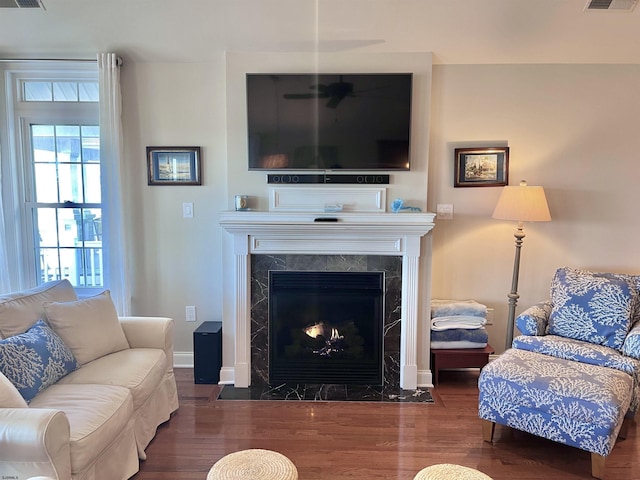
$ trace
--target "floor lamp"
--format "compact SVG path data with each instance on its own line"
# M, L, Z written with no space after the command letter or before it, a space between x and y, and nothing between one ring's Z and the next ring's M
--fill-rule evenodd
M520 257L521 249L525 235L524 230L524 222L550 221L551 218L543 188L539 186L529 186L523 179L518 186L506 186L503 190L491 218L502 220L518 221L518 227L514 234L515 240L515 255L513 271L511 291L508 295L509 305L506 341L506 350L512 347L515 318L515 310L519 296L518 291L518 284Z

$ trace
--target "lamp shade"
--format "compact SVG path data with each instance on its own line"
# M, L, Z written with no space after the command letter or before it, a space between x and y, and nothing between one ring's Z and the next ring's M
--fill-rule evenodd
M550 221L551 218L544 190L541 186L528 186L526 181L521 181L519 186L505 186L503 190L493 213L492 218L496 219L523 222L533 222Z

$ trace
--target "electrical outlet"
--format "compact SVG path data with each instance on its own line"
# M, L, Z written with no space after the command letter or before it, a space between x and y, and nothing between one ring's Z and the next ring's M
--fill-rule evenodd
M195 322L196 320L196 307L194 306L186 306L185 309L185 317L187 322Z
M486 325L493 325L494 321L494 309L492 308L487 308L486 323Z

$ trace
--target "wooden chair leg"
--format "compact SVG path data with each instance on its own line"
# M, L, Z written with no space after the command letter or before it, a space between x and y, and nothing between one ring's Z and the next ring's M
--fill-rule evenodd
M490 443L492 442L495 429L495 423L491 421L483 419L482 420L483 440Z
M600 455L595 453L591 453L592 472L591 473L592 477L596 478L601 480L604 479L605 466L606 462L606 457Z
M622 439L626 439L629 429L629 425L633 422L633 418L624 417L622 425L618 434L618 438Z

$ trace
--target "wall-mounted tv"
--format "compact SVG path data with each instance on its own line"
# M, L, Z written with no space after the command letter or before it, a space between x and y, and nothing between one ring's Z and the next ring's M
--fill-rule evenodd
M393 171L410 169L409 151L411 119L412 73L324 74L247 74L246 79L249 159L249 170L380 170Z

